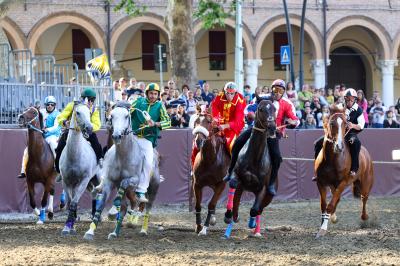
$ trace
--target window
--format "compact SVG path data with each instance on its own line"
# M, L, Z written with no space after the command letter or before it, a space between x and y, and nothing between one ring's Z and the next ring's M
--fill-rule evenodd
M226 70L226 32L224 31L209 31L209 69L212 70Z
M86 34L81 30L79 29L72 29L72 44L73 62L77 64L79 69L86 69L85 62L84 49L90 49L91 47L90 41Z
M142 70L155 70L154 57L154 45L159 43L160 42L159 33L157 30L142 30Z
M274 40L274 70L277 71L281 71L286 69L285 66L280 64L280 47L283 46L288 45L287 33L285 32L274 32L274 36L273 34Z

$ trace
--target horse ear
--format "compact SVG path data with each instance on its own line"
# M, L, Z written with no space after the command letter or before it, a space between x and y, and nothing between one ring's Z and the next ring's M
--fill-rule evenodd
M86 96L84 100L85 105L89 104L88 103L88 98Z

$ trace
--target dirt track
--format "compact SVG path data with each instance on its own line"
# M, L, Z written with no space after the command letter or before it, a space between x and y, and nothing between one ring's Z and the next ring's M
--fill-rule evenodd
M81 238L89 226L89 222L80 222L77 227L78 235L65 238L60 235L63 224L59 222L53 222L44 226L39 226L32 223L3 222L0 226L0 265L26 264L31 265L43 264L84 265L94 264L107 265L145 264L160 265L206 265L213 264L254 265L278 264L283 265L318 265L322 264L339 265L366 265L371 264L400 265L400 198L371 198L369 204L370 222L366 225L360 223L360 204L358 200L342 200L337 211L339 221L336 225L330 224L328 235L321 240L315 240L314 237L320 222L319 203L315 201L308 201L285 203L273 203L263 216L262 229L267 224L268 231L262 230L263 238L257 239L248 237L249 232L246 227L249 205L241 207L242 220L235 228L242 228L233 232L232 238L228 240L222 239L224 225L222 220L223 208L217 209L217 226L205 237L199 237L193 233L194 214L187 211L187 207L157 207L151 219L151 226L148 238L139 235L139 229L123 228L122 235L118 240L106 241L107 236L113 229L113 222L103 222L96 232L95 240L91 242L85 241ZM164 231L158 231L157 224L163 224ZM63 219L62 215L58 220Z

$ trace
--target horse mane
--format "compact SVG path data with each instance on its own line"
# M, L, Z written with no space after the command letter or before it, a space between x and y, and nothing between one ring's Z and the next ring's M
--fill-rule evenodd
M345 112L345 108L343 104L341 103L337 104L334 104L330 105L329 110L330 108L330 114L339 113L343 113Z
M125 108L125 109L129 110L131 108L131 104L127 101L118 101L112 106L112 110L113 109L117 107Z
M44 127L43 116L42 112L38 109L35 109L38 111L39 117L40 129L43 129Z

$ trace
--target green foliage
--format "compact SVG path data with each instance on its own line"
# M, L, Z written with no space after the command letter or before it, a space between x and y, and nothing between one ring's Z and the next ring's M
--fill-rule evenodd
M233 15L235 11L236 4L236 0L232 0L228 11L225 10L225 6L228 0L219 0L215 1L211 0L200 0L198 3L198 9L194 13L194 17L199 19L203 21L203 28L207 30L218 26L225 27L225 19Z
M146 12L147 10L147 6L138 6L135 2L135 0L122 0L114 7L114 11L116 12L122 10L120 9L124 9L125 13L133 17L139 16ZM106 0L111 4L115 1L111 0Z

